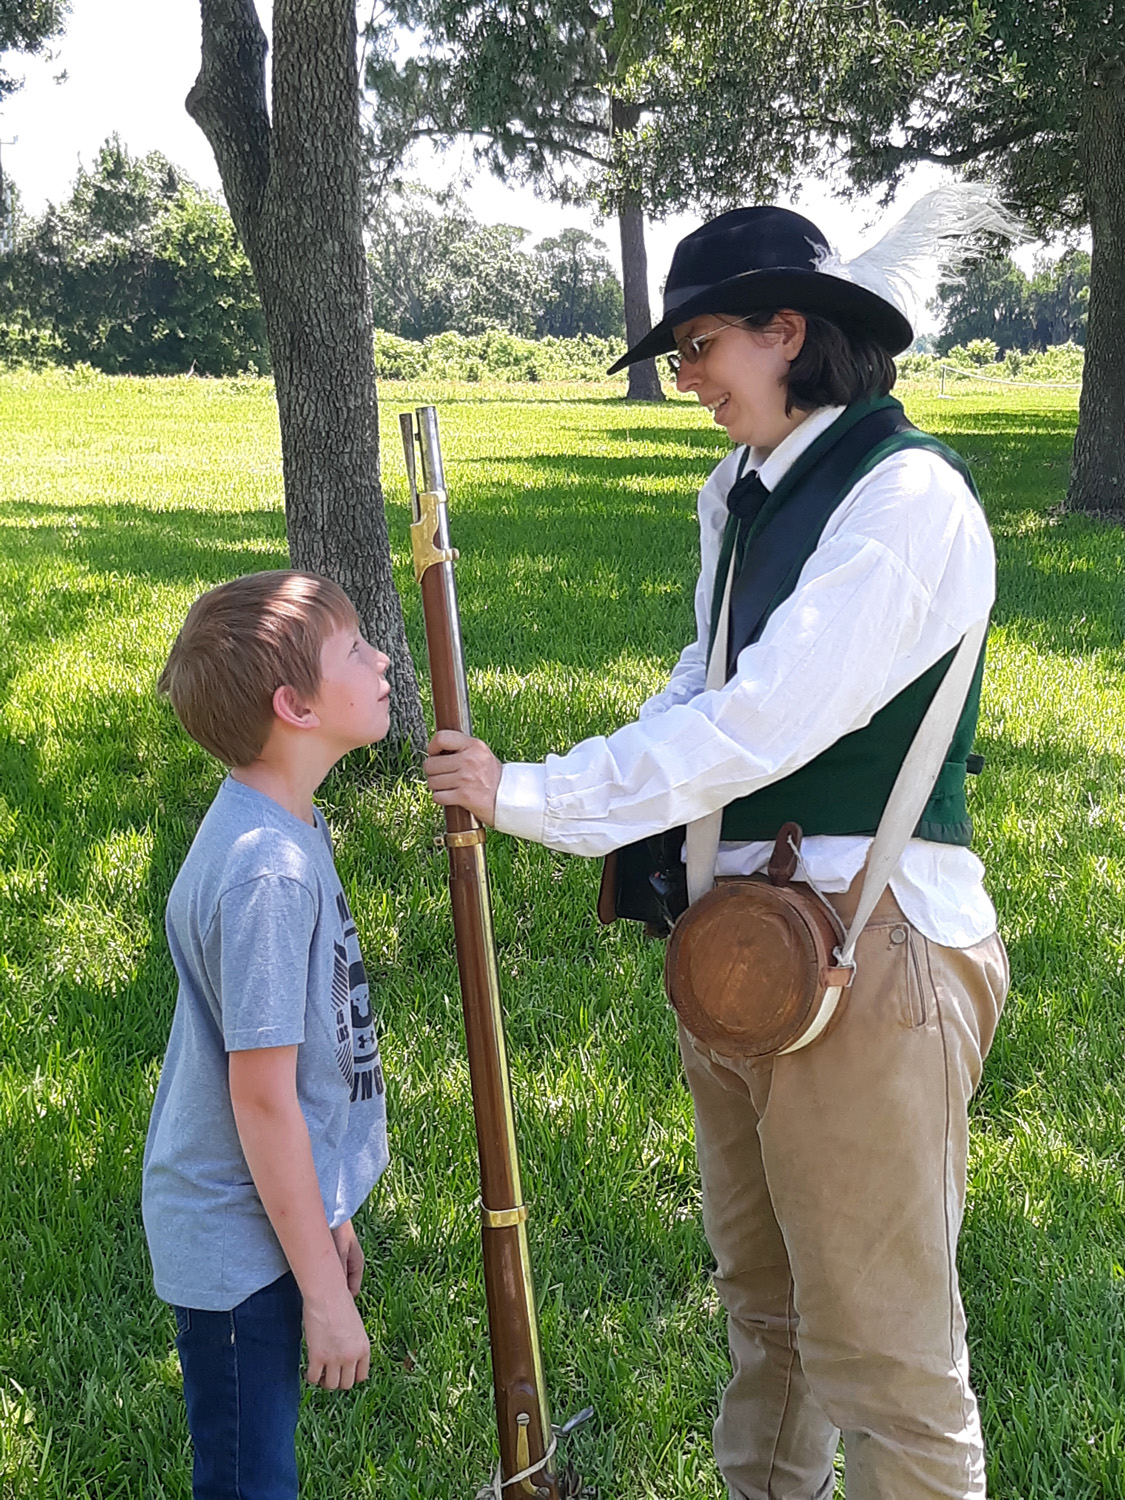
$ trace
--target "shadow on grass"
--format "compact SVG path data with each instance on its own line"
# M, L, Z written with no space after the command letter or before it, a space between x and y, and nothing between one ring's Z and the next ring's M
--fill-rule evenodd
M474 504L454 517L466 581L461 591L467 636L475 631L485 595L489 620L481 619L481 666L496 662L486 639L497 616L509 622L501 663L522 670L535 661L544 634L552 640L551 660L568 661L564 643L575 640L573 621L588 606L591 627L583 644L583 662L589 662L592 635L605 646L604 661L641 639L670 663L691 629L687 605L697 563L697 534L692 515L694 489L723 450L710 431L652 425L608 429L604 436L622 455L540 454L518 458L516 472L532 476L521 497L519 520L512 516L512 485L466 485ZM1070 652L1120 648L1125 635L1125 593L1118 584L1125 568L1125 530L1077 515L1053 519L1049 514L1064 498L1075 419L1069 413L954 413L942 436L973 465L998 540L998 620L1041 649ZM521 575L530 572L541 581L534 619L521 604ZM681 608L669 612L653 600L671 590L681 593ZM627 451L644 445L681 449L654 457ZM607 600L604 584L607 571L614 585Z
M1040 1093L1048 1076L1053 1097L1076 1102L1103 1093L1108 1098L1120 1085L1120 1037L1125 1021L1120 952L1125 949L1125 918L1111 872L1125 870L1125 830L1116 819L1091 812L1117 794L1122 770L1116 757L1105 755L1092 762L1079 746L1056 737L1021 746L981 733L976 745L986 758L980 787L972 793L979 848L1006 942L1011 969L1011 990L974 1107L980 1120L998 1121L1022 1099ZM1087 1113L1080 1123L1087 1142L1110 1129L1117 1150L1118 1125Z
M461 555L459 595L471 666L527 671L543 661L595 669L638 647L670 664L692 633L691 595L698 563L698 532L694 516L695 489L720 451L710 432L647 426L627 433L614 428L605 435L621 454L537 454L513 460L511 480L505 484L472 482L473 461L463 465L470 476L457 492L463 502L450 521ZM629 452L630 447L648 443L687 449L687 453L654 457ZM407 594L407 607L412 626L418 615Z
M1023 411L968 411L954 407L941 409L948 414L949 420L938 424L954 446L960 446L959 439L970 439L976 435L995 433L1009 437L1014 434L1033 445L1039 441L1049 443L1064 437L1068 444L1072 443L1077 421L1077 413L1057 410L1031 409Z
M1037 647L1070 655L1098 650L1120 653L1125 642L1125 593L1120 582L1125 574L1125 530L1117 526L1069 515L1050 526L1021 535L1000 535L997 540L998 572L998 601L994 618Z
M131 575L141 580L178 584L197 580L209 586L244 572L289 565L283 513L257 508L244 511L164 510L140 505L69 508L64 516L58 506L28 501L0 505L0 514L27 525L11 555L22 564L48 562L59 556L95 571Z

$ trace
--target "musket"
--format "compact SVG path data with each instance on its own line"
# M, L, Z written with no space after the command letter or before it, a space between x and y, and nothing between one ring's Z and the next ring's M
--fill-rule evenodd
M449 878L480 1168L483 1259L500 1455L499 1474L488 1494L562 1500L581 1492L581 1484L569 1469L560 1474L554 1460L556 1442L550 1420L543 1373L527 1231L528 1212L522 1190L497 970L483 826L466 809L450 804L445 809ZM415 573L421 587L436 727L472 733L454 568L457 553L450 547L445 483L435 408L423 407L400 417L413 517L411 531ZM416 441L420 457L421 485L416 464Z

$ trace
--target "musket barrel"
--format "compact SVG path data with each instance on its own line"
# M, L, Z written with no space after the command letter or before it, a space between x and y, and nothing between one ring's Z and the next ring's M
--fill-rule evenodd
M483 828L468 810L452 805L445 809L451 897L481 1177L482 1241L503 1488L506 1496L529 1495L559 1500L554 1460L547 1456L552 1437L538 1337L538 1329L496 960ZM436 411L429 406L400 418L414 513L412 532L416 573L422 594L436 726L472 733L453 563L457 555L450 546L444 478ZM535 1475L509 1487L510 1477L535 1465ZM416 483L415 440L420 450L422 489Z
M442 461L436 408L432 407L418 408L417 415L420 447L422 455L423 471L429 488L444 492L445 488L444 471Z

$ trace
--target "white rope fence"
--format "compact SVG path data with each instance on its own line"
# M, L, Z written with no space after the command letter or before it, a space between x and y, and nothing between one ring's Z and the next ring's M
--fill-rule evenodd
M1022 381L1017 379L1003 378L983 374L971 369L942 362L937 366L940 373L940 396L945 394L946 372L961 379L979 380L1008 387L1034 388L1038 389L1075 390L1081 389L1081 381L1065 382Z

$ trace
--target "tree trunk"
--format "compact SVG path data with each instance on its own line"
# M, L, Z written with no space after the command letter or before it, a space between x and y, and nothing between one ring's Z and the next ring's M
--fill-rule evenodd
M341 584L355 604L366 635L391 656L391 744L421 747L426 739L415 675L392 573L381 487L371 311L362 233L358 75L354 0L278 0L274 8L273 121L267 111L264 68L267 45L252 0L201 0L203 55L200 74L186 105L212 146L232 216L254 271L266 323L279 413L289 548L293 566L323 573Z
M644 240L643 211L638 205L619 209L619 220L622 260L624 303L627 344L630 348L652 329L648 285L647 257ZM665 399L654 359L648 359L628 366L627 399L658 401Z
M622 277L627 346L631 347L641 340L652 328L643 214L639 198L625 200L618 209L622 264ZM628 371L627 399L662 401L664 397L655 361L648 360L629 366ZM614 136L635 127L639 117L639 108L613 99L611 103L611 130Z
M1082 144L1088 210L1093 241L1088 322L1083 384L1067 507L1074 510L1114 515L1125 520L1125 58L1100 63L1089 75Z

